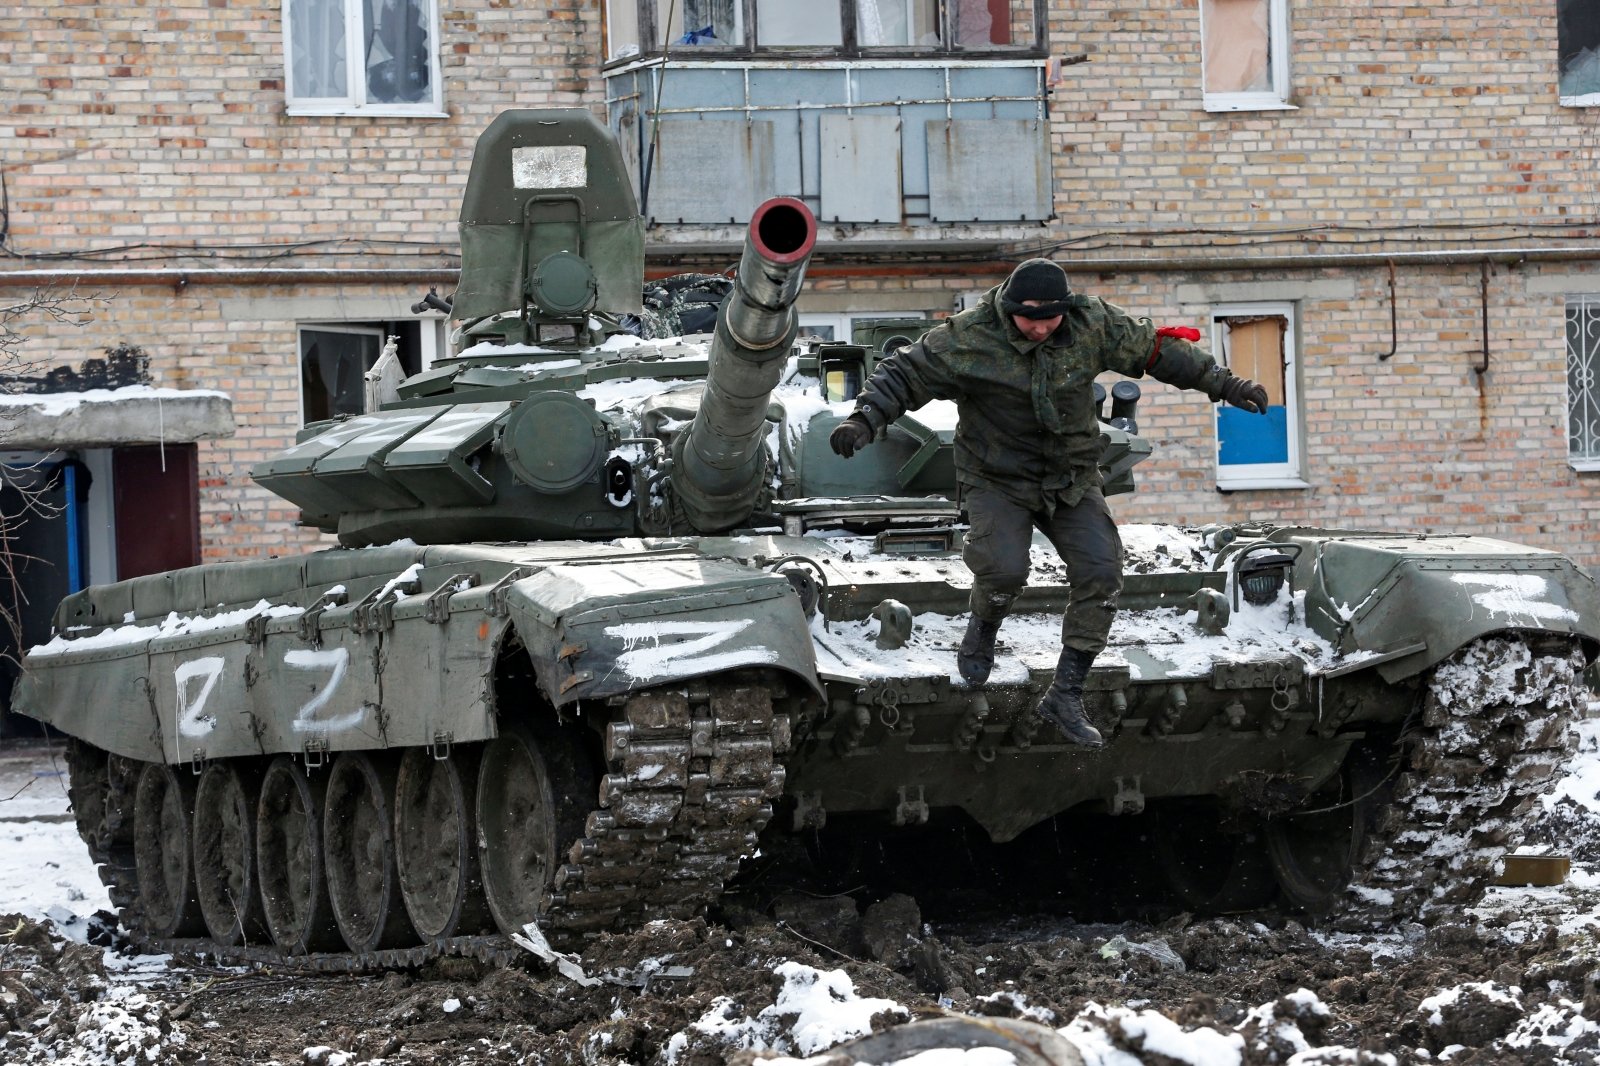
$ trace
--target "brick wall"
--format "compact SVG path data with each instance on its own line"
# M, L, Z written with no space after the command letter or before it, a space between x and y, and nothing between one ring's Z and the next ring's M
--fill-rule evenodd
M1382 235L1398 248L1425 237L1466 236L1475 225L1533 234L1536 226L1594 220L1600 208L1592 177L1600 157L1600 111L1557 106L1555 1L1456 4L1443 0L1353 5L1325 0L1290 3L1293 110L1209 115L1200 108L1200 18L1197 1L1132 5L1101 0L1051 4L1052 49L1089 60L1066 68L1052 99L1058 208L1063 217L1062 237L1082 238L1116 228L1138 231L1158 244L1189 248L1236 235L1239 243L1263 242L1267 230L1308 229L1298 243L1275 240L1275 248L1357 248Z
M1164 322L1202 324L1210 309L1191 297L1195 285L1338 280L1348 295L1304 298L1298 306L1308 489L1216 493L1209 406L1158 384L1148 385L1141 426L1158 450L1140 470L1141 492L1113 501L1122 520L1244 520L1481 531L1568 552L1599 566L1600 474L1576 475L1565 464L1564 311L1550 275L1592 276L1600 291L1600 268L1583 262L1498 267L1490 285L1491 367L1481 378L1479 266L1399 266L1397 354L1380 362L1390 343L1388 269L1298 265L1210 270L1207 256L1549 246L1570 235L1581 249L1600 206L1593 179L1600 150L1600 113L1556 106L1555 3L1349 5L1328 0L1292 4L1295 111L1211 116L1201 109L1197 3L1051 2L1051 50L1089 59L1067 67L1051 101L1058 221L1046 234L1075 269L1107 257L1187 258L1187 270L1078 269L1074 284ZM474 138L492 116L508 106L602 106L597 0L443 2L442 55L446 119L309 118L284 115L279 0L163 4L55 2L0 26L10 59L0 76L9 111L0 128L9 206L5 271L81 266L451 267L457 202ZM59 361L76 361L121 341L144 346L159 384L222 388L234 396L239 435L201 447L203 537L208 559L281 552L319 540L292 527L293 510L248 482L249 465L291 441L298 407L294 315L229 319L225 299L414 299L423 286L354 280L344 284L266 286L93 284L110 298L82 328L30 322L30 344ZM818 276L813 291L870 312L889 294L926 293L929 308L999 281L1000 274L905 276L890 265L880 278Z
M192 243L204 246L183 264L209 263L224 245L235 267L249 245L336 241L297 252L292 263L394 265L446 261L456 245L455 218L475 137L496 113L519 106L604 106L598 71L599 13L595 0L556 0L514 5L501 0L441 1L441 60L446 118L292 117L285 114L281 0L182 0L166 3L54 1L11 12L0 32L9 61L0 68L0 97L8 101L8 117L0 126L10 205L9 248L28 253L58 254L149 242Z

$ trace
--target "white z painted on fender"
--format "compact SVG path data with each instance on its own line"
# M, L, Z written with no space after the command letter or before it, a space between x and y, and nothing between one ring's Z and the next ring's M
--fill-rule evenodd
M754 623L749 619L711 622L669 621L654 623L627 623L606 627L605 634L623 641L625 650L617 657L618 666L630 676L644 680L666 676L677 676L709 671L729 666L747 664L751 661L776 661L776 654L765 648L746 648L730 653L714 653L715 649L731 640Z
M204 708L225 666L224 657L208 656L178 664L174 673L176 689L177 714L176 729L179 738L204 738L216 728L216 717L204 713ZM201 683L197 692L192 689L192 682L198 679Z
M292 669L328 671L327 683L297 710L293 723L294 731L301 732L320 730L343 730L357 725L365 712L363 708L320 720L316 716L333 698L348 668L350 652L345 648L325 649L292 649L285 653L284 664Z

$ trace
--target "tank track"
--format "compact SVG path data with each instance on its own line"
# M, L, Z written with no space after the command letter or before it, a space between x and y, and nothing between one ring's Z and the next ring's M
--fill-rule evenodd
M569 862L558 871L540 926L570 934L636 926L654 918L686 918L705 912L737 870L741 857L750 853L772 813L770 801L782 793L785 771L775 758L789 749L789 718L773 713L771 689L751 684L720 686L689 692L644 692L626 700L621 718L608 723L605 740L606 774L600 784L600 808L588 814L584 837L570 849Z
M1518 844L1530 807L1559 777L1577 746L1573 725L1584 707L1583 654L1574 641L1533 645L1513 637L1493 637L1471 643L1433 670L1414 728L1404 736L1386 801L1373 811L1346 897L1334 924L1352 929L1408 921L1434 921L1476 902L1497 872L1504 853Z
M584 836L573 844L546 900L539 925L553 944L570 948L588 934L635 927L653 919L697 917L717 899L773 813L770 801L782 792L785 771L778 759L790 746L790 719L773 713L773 690L757 683L721 683L681 690L644 692L627 698L605 729L605 772L598 787L598 807L587 815ZM122 845L116 831L123 825L131 842L132 799L113 796L116 760L74 740L69 750L71 794L79 829L132 943L140 950L202 957L228 964L267 966L286 972L354 974L418 967L439 958L460 957L498 966L523 965L536 957L504 935L458 936L416 946L365 952L324 952L290 957L269 946L225 946L204 938L153 939L140 931L131 844Z

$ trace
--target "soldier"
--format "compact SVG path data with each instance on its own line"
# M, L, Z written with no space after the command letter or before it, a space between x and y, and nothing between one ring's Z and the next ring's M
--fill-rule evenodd
M1100 748L1104 738L1085 716L1081 692L1091 665L1106 643L1122 582L1121 540L1102 493L1098 463L1102 448L1093 395L1094 378L1107 369L1132 377L1149 376L1264 415L1269 401L1262 385L1234 375L1183 335L1198 337L1196 331L1157 327L1097 298L1071 292L1062 267L1047 259L1029 259L980 301L879 363L858 397L855 410L830 434L831 448L847 459L903 414L937 398L956 401L959 417L955 440L956 465L970 524L963 557L973 574L969 622L957 656L959 673L972 687L985 684L993 667L997 631L1029 574L1029 549L1033 528L1042 531L1066 563L1070 589L1056 674L1035 712L1054 724L1071 743Z

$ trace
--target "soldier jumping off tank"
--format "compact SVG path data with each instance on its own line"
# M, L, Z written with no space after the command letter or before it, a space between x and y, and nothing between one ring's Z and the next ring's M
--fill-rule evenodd
M1234 375L1189 339L1196 331L1152 324L1100 299L1072 292L1062 267L1048 259L1029 259L978 302L879 363L857 399L856 408L830 435L831 448L847 459L907 411L939 398L956 402L955 462L970 525L962 556L973 574L970 620L958 652L959 675L972 687L985 685L993 667L996 634L1029 575L1029 548L1035 527L1047 537L1066 564L1070 593L1061 631L1063 645L1052 684L1035 710L1074 744L1100 748L1104 739L1085 714L1082 693L1090 667L1107 640L1122 584L1122 543L1102 492L1098 463L1102 448L1093 392L1094 377L1107 370L1203 392L1213 401L1264 414L1269 400L1264 386Z

